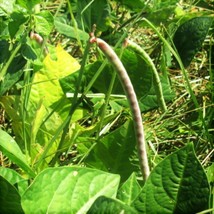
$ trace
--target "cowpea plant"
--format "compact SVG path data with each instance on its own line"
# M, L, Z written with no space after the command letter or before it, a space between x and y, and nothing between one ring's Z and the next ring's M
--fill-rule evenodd
M145 180L146 180L150 173L147 155L145 139L141 113L138 102L137 97L130 79L124 66L119 58L112 48L104 41L102 39L94 37L94 33L89 34L91 37L90 42L93 43L97 43L98 46L102 51L105 55L116 71L119 77L121 83L125 92L132 112L135 129L136 136L138 149L139 160L141 169L144 179Z

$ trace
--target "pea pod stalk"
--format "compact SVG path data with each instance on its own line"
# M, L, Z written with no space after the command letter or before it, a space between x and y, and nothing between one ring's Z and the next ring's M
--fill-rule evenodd
M90 43L96 43L101 50L105 55L111 64L114 68L118 75L121 83L125 92L130 108L132 112L132 115L135 128L135 131L137 142L138 153L140 165L144 180L148 178L150 172L147 155L145 138L143 125L141 113L138 102L137 97L130 79L126 70L124 66L119 58L115 52L106 42L99 38L96 38L92 32L90 40Z

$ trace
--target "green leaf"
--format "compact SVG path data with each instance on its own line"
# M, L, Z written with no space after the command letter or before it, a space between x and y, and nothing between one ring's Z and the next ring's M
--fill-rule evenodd
M13 185L16 184L18 184L18 190L20 195L22 195L27 188L28 187L28 183L27 180L22 177L14 170L9 168L1 167L0 168L0 175Z
M18 4L29 11L30 12L32 12L35 5L39 4L41 1L42 0L17 0L16 3L17 4Z
M54 25L55 25L57 31L62 34L68 37L74 38L77 39L79 37L81 40L86 41L87 41L89 37L88 33L86 33L83 31L79 29L77 29L77 32L75 28L65 23L63 23L63 20L57 17L56 17L54 21Z
M122 61L129 75L134 87L136 94L139 99L145 97L149 93L152 86L153 73L151 69L142 57L135 53L129 50L124 50L122 58ZM116 72L108 64L103 70L103 71L96 80L94 84L92 89L93 91L106 94L108 92L109 84L112 76L112 72ZM64 93L69 92L73 92L75 88L78 76L77 72L70 75L60 80L60 84L64 92ZM102 64L102 61L97 61L85 67L85 72L84 72L86 84L90 82L94 75L94 71L97 71ZM114 94L125 94L123 89L118 79L115 83L112 92ZM128 106L128 102L124 99L119 101L119 103L124 106Z
M159 9L155 10L152 8L150 13L146 14L145 17L149 20L155 25L159 26L161 23L164 24L168 22L166 21L171 21L170 19L171 17L174 13L175 7L176 9L176 4L172 4L171 7L168 3L167 5L162 7ZM170 2L172 1L167 1ZM178 3L178 0L177 1Z
M21 205L21 198L15 187L9 183L6 179L1 176L0 177L0 213L9 214L9 213L13 213L22 214L23 212Z
M41 12L36 14L34 17L36 25L35 27L35 31L40 34L44 36L48 36L51 32L53 28L54 24L54 19L52 15L49 11L43 11Z
M135 199L136 199L139 194L141 190L141 188L136 178L136 177L135 173L132 173L131 175L120 188L117 194L117 198L125 203L125 204L130 205L132 204Z
M150 91L147 96L140 99L139 102L140 107L142 111L147 111L154 108L158 107L159 105L157 98L157 96L153 85ZM172 90L169 84L168 83L167 79L164 78L160 76L161 83L162 89L163 90L164 100L167 102L171 101L175 97L175 93Z
M135 135L133 126L133 122L127 121L124 125L102 138L95 146L86 159L85 164L91 167L114 173L120 174L122 182L123 182L130 176L133 171L138 172L139 170L137 154L135 147L136 145Z
M10 89L20 78L23 73L23 69L22 69L25 65L26 64L26 60L21 56L23 55L17 54L19 55L15 57L10 64L8 68L5 76L3 81L0 81L0 95L2 95ZM7 63L8 59L9 61L9 55L10 57L11 53L9 50L9 44L5 41L4 40L0 42L0 47L1 51L0 56L0 63ZM14 45L14 46L15 47L17 44Z
M36 103L38 103L42 98L44 103L45 107L49 107L62 98L64 94L63 93L58 80L78 70L80 66L77 60L75 59L70 55L59 45L54 49L56 50L56 54L57 60L52 59L52 57L49 53L44 60L44 68L37 72L36 73L33 82L32 88L30 98L30 100Z
M0 129L0 149L3 153L5 155L14 163L16 164L22 169L26 172L32 177L36 176L35 175L35 174L28 164L25 156L20 149L18 145L12 137L4 131Z
M122 57L122 62L124 65L127 71L132 83L136 93L136 94L139 100L140 99L146 96L149 92L152 86L153 74L153 72L150 65L138 54L134 52L127 49L124 50ZM124 93L121 84L119 84L114 88L113 93L120 93L118 94Z
M26 42L24 45L23 43L22 50L22 56L27 60L35 60L37 59L37 55L33 48L28 44ZM41 49L40 52L41 54Z
M177 30L174 35L173 41L179 54L182 61L185 67L187 67L190 63L195 55L199 50L201 47L204 40L213 21L213 17L196 17L186 22L180 26Z
M96 200L87 213L88 214L102 214L106 213L113 214L119 214L123 213L132 214L137 214L137 212L132 208L128 206L117 200L110 198L106 198L108 197L101 196Z
M4 95L15 83L19 80L23 73L23 70L20 70L14 73L10 73L8 72L4 78L5 79L1 82L0 83L0 96Z
M109 21L107 20L110 15L110 7L108 1L106 0L93 1L89 0L80 0L82 1L77 1L77 15L76 19L80 28L87 32L91 32L92 31L92 27L95 23L98 31L103 31L107 29L107 25L105 24Z
M104 195L108 197L115 197L119 183L120 179L118 175L111 174L96 170L86 168L74 167L62 167L58 168L50 168L45 170L37 176L31 185L22 197L22 206L26 214L31 213L80 213L78 214L84 213L85 214L90 207L93 203L99 196Z
M13 12L10 16L12 20L10 21L8 25L8 29L10 34L10 38L12 39L16 36L19 36L17 35L19 32L19 35L23 36L24 26L22 26L27 20L28 19L23 13L19 11L14 11L16 12Z
M13 12L14 4L15 0L6 1L4 0L0 0L0 16L3 16L8 15Z
M170 155L157 165L151 173L143 188L142 192L139 197L134 203L135 208L137 209L139 213L160 213L169 214L173 213L178 214L180 213L185 214L193 214L204 210L208 208L208 206L210 191L208 181L205 173L201 165L197 159L192 144L188 144L188 145Z
M0 61L1 65L2 63L6 63L4 62L9 58L10 54L9 48L10 44L9 45L8 41L4 40L1 40L0 43L0 50L1 48L0 55Z

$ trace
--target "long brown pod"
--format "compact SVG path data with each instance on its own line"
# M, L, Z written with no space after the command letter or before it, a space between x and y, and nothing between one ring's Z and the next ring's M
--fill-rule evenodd
M133 86L125 68L121 61L117 55L114 51L106 42L99 38L96 38L92 32L90 42L93 43L97 43L98 47L100 48L114 68L116 70L122 85L127 97L132 113L134 123L137 142L138 152L140 165L144 180L146 180L150 173L146 148L146 145L144 131L141 113L136 95Z

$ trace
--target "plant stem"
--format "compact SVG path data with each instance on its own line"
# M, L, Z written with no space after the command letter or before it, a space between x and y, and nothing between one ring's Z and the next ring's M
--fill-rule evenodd
M25 148L26 155L27 157L31 157L31 146L32 146L30 141L27 137L26 129L27 131L26 122L27 112L29 99L30 95L31 87L32 85L28 83L32 82L33 76L31 80L31 75L30 62L27 63L27 68L24 73L24 86L22 91L21 92L21 97L23 101L23 103L21 108L22 118L22 132Z
M90 44L88 41L86 48L84 52L83 59L81 65L77 82L77 85L75 90L74 95L68 117L67 116L66 120L60 128L59 130L63 130L63 131L59 144L57 148L57 151L54 157L51 162L51 165L54 165L56 162L61 151L66 135L69 128L70 122L72 118L74 112L79 105L82 101L83 97L78 98L78 93L79 93L82 80L84 69L86 62L88 58L88 54L90 46ZM53 142L54 141L51 141L51 145Z
M163 112L167 111L167 107L164 98L161 83L159 75L153 62L149 55L145 52L143 48L142 48L137 44L132 41L128 40L126 40L125 43L125 45L127 45L142 56L150 67L151 67L154 75L154 86L156 93L157 99Z
M99 129L97 130L99 130L97 134L98 134L97 137L97 139L100 135L100 132L102 128L103 123L105 116L109 101L110 97L115 81L116 77L116 73L114 72L112 76L111 81L109 86L108 91L105 97L105 102L102 109L101 116L99 124Z

